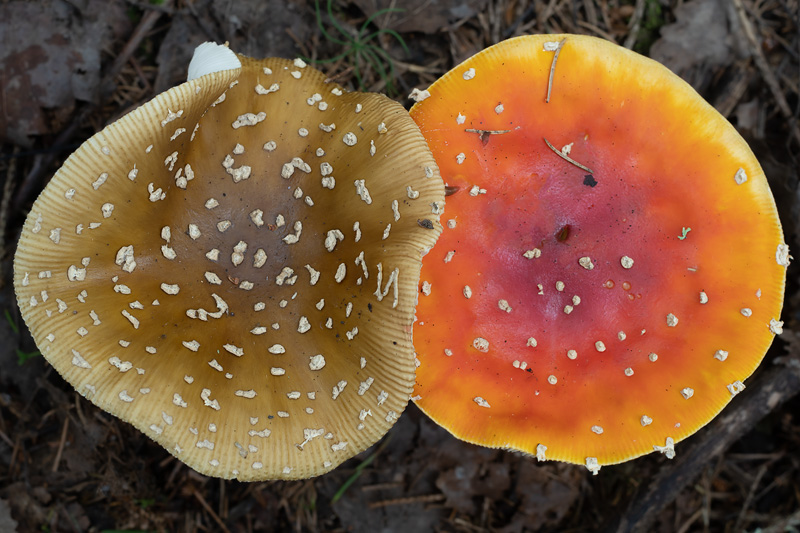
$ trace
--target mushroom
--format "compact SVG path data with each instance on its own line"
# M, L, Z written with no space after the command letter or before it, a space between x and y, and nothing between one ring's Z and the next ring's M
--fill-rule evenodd
M101 408L134 425L190 467L206 475L243 480L306 478L331 470L384 435L405 408L413 386L415 363L411 332L421 258L440 234L438 211L444 193L437 167L416 125L400 105L381 95L348 92L300 60L246 58L208 43L196 51L189 81L168 91L94 135L68 158L33 206L26 221L15 258L15 287L21 312L45 358L76 390Z
M789 256L767 180L753 154L734 128L684 82L658 63L597 38L572 34L513 38L485 50L453 69L429 88L430 95L410 110L436 156L446 187L446 227L436 249L424 261L414 335L419 361L415 391L417 406L460 439L478 444L520 450L538 457L586 465L591 471L658 450L672 457L675 445L705 425L741 390L783 324L779 321Z

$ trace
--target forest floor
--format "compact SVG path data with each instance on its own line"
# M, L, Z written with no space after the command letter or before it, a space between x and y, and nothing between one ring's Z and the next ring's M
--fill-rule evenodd
M800 299L796 265L790 266L784 313L785 332L777 338L758 371L717 420L677 447L676 460L653 454L591 475L585 467L532 460L516 453L476 447L457 440L411 405L382 441L325 476L304 481L245 483L208 478L192 471L143 434L84 400L42 359L20 317L13 293L11 264L22 223L35 198L70 152L102 127L183 79L194 47L204 41L229 42L232 49L251 56L305 57L344 86L387 93L408 107L411 88L425 88L463 59L501 40L522 34L571 32L600 36L655 58L683 77L737 127L756 153L769 179L791 248L800 250L798 177L800 145L800 8L797 0L338 0L330 7L303 0L111 0L0 1L0 310L0 528L0 532L199 531L397 531L519 532L524 531L750 531L800 531ZM370 30L392 29L361 43L384 51L379 64L345 53L339 41L351 42L366 21Z

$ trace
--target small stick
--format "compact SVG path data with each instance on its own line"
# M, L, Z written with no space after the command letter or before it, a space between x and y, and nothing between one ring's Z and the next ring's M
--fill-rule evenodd
M15 444L1 429L0 431L0 439L1 439L7 443L9 447L13 448Z
M570 163L587 172L593 175L593 171L589 168L574 160L568 156L563 153L555 147L544 137L544 141L548 146L552 150L559 156Z
M208 512L211 517L220 527L225 533L230 533L230 531L211 507L197 490L196 488L192 490L194 496L205 510Z
M549 103L552 87L554 75L555 70L557 61L561 50L567 39L565 38L559 41L554 53L553 59L551 65L548 82L547 92L546 99L546 103Z
M51 470L53 473L57 472L58 468L62 455L65 443L69 421L69 416L65 416L62 432L59 445L56 456L53 463Z
M512 130L484 130L478 129L468 128L464 130L466 132L477 133L481 135L488 134L501 134L508 133Z
M337 81L337 80L350 74L354 70L354 66L351 65L344 70L332 76L326 78L324 81L326 84Z
M430 495L425 495L406 497L379 501L370 503L368 507L371 509L379 508L394 505L404 505L418 503L430 503L444 500L445 496L442 494L428 494Z

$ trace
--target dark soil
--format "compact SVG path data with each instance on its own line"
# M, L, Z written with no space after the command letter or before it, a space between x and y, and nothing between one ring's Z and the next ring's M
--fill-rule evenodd
M728 119L750 143L768 175L790 246L798 248L798 151L800 147L800 31L797 0L335 0L331 11L348 37L380 8L395 7L402 11L378 13L368 27L394 29L369 41L393 59L377 66L351 55L327 62L342 53L341 35L321 5L322 32L311 0L0 1L0 240L0 416L0 532L59 531L464 531L798 531L800 524L800 306L796 264L789 267L783 334L776 339L763 364L720 418L677 447L676 460L654 455L604 469L594 478L584 466L544 463L514 453L476 447L457 440L411 405L385 439L326 476L305 481L242 483L209 478L195 473L137 430L98 409L78 395L43 360L21 320L13 294L11 264L22 222L34 199L68 154L102 127L183 79L194 47L205 40L229 41L232 49L252 56L305 56L342 85L389 93L407 106L411 88L424 88L466 57L502 39L528 33L574 32L601 36L660 60L688 81Z

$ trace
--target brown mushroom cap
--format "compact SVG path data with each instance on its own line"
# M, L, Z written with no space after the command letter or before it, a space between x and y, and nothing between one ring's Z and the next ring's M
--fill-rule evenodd
M421 257L436 242L443 189L435 163L417 127L399 104L377 94L348 93L299 60L267 59L259 61L240 56L241 68L211 73L171 89L96 134L71 155L36 201L25 223L15 260L15 285L21 312L44 356L81 394L103 409L136 426L189 466L206 475L244 480L305 478L323 473L377 441L405 408L413 384L415 363L411 331Z
M657 450L673 455L673 445L706 424L742 389L781 327L780 317L788 256L772 195L758 161L733 127L688 85L658 63L597 38L574 35L537 35L512 39L486 49L449 72L429 88L430 95L411 110L436 157L448 189L445 229L436 248L425 260L414 334L420 362L414 396L422 410L458 437L477 444L521 450L548 459L585 464L591 471Z

